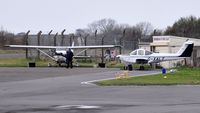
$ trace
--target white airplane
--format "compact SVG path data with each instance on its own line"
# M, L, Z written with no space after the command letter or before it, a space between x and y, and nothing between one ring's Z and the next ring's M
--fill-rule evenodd
M83 50L75 55L73 56L76 57L80 57L87 58L90 56L76 56L79 55L83 52L89 49L95 49L106 48L110 48L121 47L118 45L102 45L86 46L74 46L74 43L72 43L72 46L43 46L27 45L8 45L5 47L18 48L22 48L35 49L39 51L50 58L58 64L59 64L60 67L62 63L66 63L66 56L65 58L68 49L71 49L73 53L73 49L83 49ZM54 54L53 56L48 54L48 53L43 50L43 49L47 49L54 50L54 52L53 50Z
M190 57L192 53L194 44L195 43L191 41L188 41L184 42L184 43L180 49L177 53L153 53L153 52L142 49L137 49L133 51L128 55L117 55L116 57L120 59L123 63L127 65L128 63L128 65L133 64L141 64L140 69L143 70L144 70L144 68L143 64L145 64L150 63L148 64L155 63L159 63L159 62L175 60L182 59L188 57Z

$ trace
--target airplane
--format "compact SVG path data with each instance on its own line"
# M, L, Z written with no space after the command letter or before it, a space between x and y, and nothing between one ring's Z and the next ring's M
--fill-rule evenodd
M72 46L44 46L28 45L7 45L4 47L18 48L22 48L35 49L39 51L50 58L54 61L55 61L60 67L62 63L66 63L66 56L67 50L71 49L73 53L74 48L75 49L85 49L81 51L72 57L77 58L88 58L91 56L76 56L79 55L83 52L89 49L94 49L107 48L111 48L122 47L118 45L102 45L86 46L74 46L74 42L73 41ZM41 49L48 49L53 50L54 55L53 56L49 54L43 50Z
M174 53L156 53L142 49L137 49L133 51L128 55L117 55L116 57L120 59L122 62L123 63L127 65L128 63L128 65L133 64L141 64L140 66L140 70L144 70L144 66L142 65L146 64L157 63L165 61L177 60L187 58L185 57L190 57L192 53L193 49L194 43L193 41L186 41L179 50L178 52Z

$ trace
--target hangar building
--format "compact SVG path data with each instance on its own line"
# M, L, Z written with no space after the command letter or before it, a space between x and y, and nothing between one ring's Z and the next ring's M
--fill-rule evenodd
M199 67L200 65L200 39L190 38L185 37L169 36L153 36L153 41L154 42L150 43L150 50L154 52L167 53L175 53L179 50L183 43L187 40L194 41L194 47L193 52L191 58L187 58L182 60L171 61L161 62L160 65L166 68L171 68L180 65L185 65L183 64L194 67Z

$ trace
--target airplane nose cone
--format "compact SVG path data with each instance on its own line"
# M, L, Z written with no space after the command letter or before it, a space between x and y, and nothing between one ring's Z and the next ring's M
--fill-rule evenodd
M121 56L122 55L117 55L116 58L120 58Z

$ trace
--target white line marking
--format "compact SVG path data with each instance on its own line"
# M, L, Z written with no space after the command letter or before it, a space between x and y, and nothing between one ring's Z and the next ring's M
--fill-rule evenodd
M98 106L93 106L81 105L82 106L77 106L77 108L82 109L98 109L102 107Z
M82 109L97 109L101 108L101 106L97 106L83 105L62 105L54 107L56 109L69 109L73 108Z
M117 78L107 78L105 79L100 79L88 81L81 82L81 84L91 85L95 85L94 82L102 81L107 80L112 80ZM146 76L149 75L160 74L162 72L156 72L154 73L141 74L132 76L131 77Z

